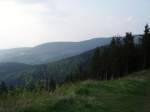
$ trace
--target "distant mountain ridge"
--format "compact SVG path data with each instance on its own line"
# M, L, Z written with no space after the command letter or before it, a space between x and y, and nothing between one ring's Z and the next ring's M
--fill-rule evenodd
M34 65L35 64L41 64L55 61L69 57L81 54L82 53L95 48L99 46L102 46L110 43L111 39L112 38L96 38L92 39L79 42L52 42L43 44L33 47L9 49L5 50L0 50L0 63L3 62L8 62L21 63Z
M49 77L53 77L56 81L63 82L66 78L68 76L73 75L79 72L79 71L86 72L89 67L93 53L95 50L95 48L91 49L78 55L73 56L63 59L51 62L47 62L43 64L35 65L31 65L19 63L0 63L0 81L4 81L8 83L8 84L17 85L25 84L25 80L28 80L28 78L33 80L33 82L39 81L43 75L44 73L45 75L46 71ZM43 45L39 46L36 47L38 47L43 51L42 49L46 49L47 45L48 45L49 48L49 44L44 44L44 47ZM135 38L135 41L138 41L139 35L138 38ZM63 45L65 44L67 43L63 43ZM112 39L110 38L109 38L110 40ZM28 49L29 48L25 49L28 50ZM99 47L101 46L96 46ZM56 43L55 44L56 46ZM67 44L68 46L68 43ZM49 53L49 50L48 51Z

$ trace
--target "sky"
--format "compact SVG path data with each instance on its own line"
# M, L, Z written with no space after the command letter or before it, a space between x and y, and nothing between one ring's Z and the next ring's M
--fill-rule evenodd
M135 34L143 33L144 27L146 23L150 23L150 0L0 0L0 49L4 49L20 47L28 47L35 46L42 43L60 41L80 41L98 37L109 37L115 35L123 35L127 32L132 32Z

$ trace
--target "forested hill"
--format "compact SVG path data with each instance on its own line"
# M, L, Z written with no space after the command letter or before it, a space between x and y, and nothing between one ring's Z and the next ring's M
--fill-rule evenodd
M79 79L77 78L83 79L87 77L86 75L90 74L92 65L93 55L95 54L96 50L97 49L94 49L83 53L79 55L57 61L48 63L47 64L37 65L32 66L28 65L25 66L21 64L14 64L12 68L10 68L14 70L13 72L6 69L1 68L4 66L0 66L1 67L0 70L2 70L4 71L0 72L1 73L5 73L0 76L2 77L1 79L9 84L14 85L23 85L28 81L32 82L37 83L42 80L51 79L55 80L57 82L63 82L67 80L74 80ZM105 50L107 48L104 46L100 47L99 48L101 52L101 53L105 51L109 52L109 49ZM17 66L21 67L22 65L22 69L16 70L14 69L17 68L19 67ZM100 65L99 59L96 59L96 60ZM142 37L140 36L136 36L137 41L139 37ZM93 76L93 78L95 73L92 73L91 73ZM97 72L96 70L93 71ZM8 65L10 64L8 63L7 63ZM100 59L103 60L105 59ZM105 57L107 57L106 55ZM111 65L110 63L109 65ZM106 63L107 65L107 62Z
M73 76L77 74L80 75L84 75L79 73L83 72L87 72L88 69L91 61L91 59L95 50L95 49L92 50L88 51L79 55L64 59L59 61L53 62L47 64L37 65L29 65L23 66L26 64L17 63L19 64L13 63L7 63L9 66L9 64L14 66L10 69L14 70L14 72L6 70L9 68L6 66L0 66L0 73L4 72L5 74L0 75L2 80L3 81L4 81L10 85L19 85L23 84L23 85L27 82L24 82L28 80L35 83L38 83L39 80L43 80L45 79L45 75L47 75L46 77L50 79L51 78L58 82L64 82L68 76ZM20 69L15 70L15 68L20 68ZM1 69L2 67L6 69ZM21 69L21 67L22 67L24 68ZM6 77L3 77L4 76Z

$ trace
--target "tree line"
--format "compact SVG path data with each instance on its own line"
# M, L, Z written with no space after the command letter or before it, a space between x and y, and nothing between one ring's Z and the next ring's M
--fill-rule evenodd
M150 29L148 25L148 23L145 27L144 34L139 36L141 37L139 38L134 37L131 32L126 33L126 36L124 37L117 36L112 38L110 45L105 46L96 49L92 58L91 67L91 71L89 75L89 77L100 80L107 80L124 76L124 75L128 75L130 73L141 70L146 69L150 67Z
M94 79L95 80L108 80L122 77L131 73L134 72L141 70L146 69L150 67L150 28L148 24L145 26L144 33L145 34L134 36L131 32L127 32L124 37L118 36L116 36L112 37L112 39L109 45L106 45L101 47L97 47L94 51L91 61L91 62L87 71L88 72L84 72L80 69L79 70L76 74L71 75L67 77L67 81L71 81L69 82L80 80ZM79 66L78 66L78 68L82 68Z

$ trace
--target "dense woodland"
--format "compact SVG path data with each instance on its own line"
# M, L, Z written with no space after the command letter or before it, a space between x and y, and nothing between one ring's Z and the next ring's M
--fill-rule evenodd
M58 85L62 85L60 84L75 81L91 79L96 80L113 80L113 79L122 77L129 74L130 73L141 70L146 69L150 67L150 29L148 25L146 25L144 31L144 33L138 40L136 43L134 37L131 32L126 33L126 37L117 36L113 37L110 44L95 49L93 55L92 53L92 58L90 61L88 69L85 70L83 66L85 65L77 65L73 73L67 76L65 81L60 83L57 82L53 77L49 76L49 74L47 71L48 68L45 66L43 66L42 71L40 74L42 74L41 78L36 84L31 80L28 79L26 83L22 87L18 86L19 87L8 86L4 83L6 82L1 82L0 87L0 93L1 95L5 95L9 93L13 93L25 91L31 91L38 92L42 90L45 90L53 93L57 86Z
M99 48L96 48L93 54L89 69L85 76L83 77L82 73L82 69L80 75L75 75L73 79L71 76L70 80L75 79L81 80L88 79L104 80L108 80L121 77L129 74L130 73L138 71L149 68L150 66L150 29L148 25L148 23L145 27L144 34L140 36L142 38L138 38L138 42L135 41L135 37L133 36L131 32L127 32L125 36L126 37L117 36L113 37L111 41L110 45L103 46Z

